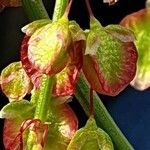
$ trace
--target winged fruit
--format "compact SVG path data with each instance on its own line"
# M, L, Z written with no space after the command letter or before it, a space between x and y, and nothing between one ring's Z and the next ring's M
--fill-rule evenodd
M130 29L135 33L136 39L135 43L138 51L138 56L137 69L136 74L134 78L131 82L130 84L135 88L139 90L144 90L150 87L150 49L150 12L150 8L146 8L141 10L140 10L129 15L124 18L120 23L121 25L126 27Z
M83 64L83 71L85 75L85 76L93 89L98 92L102 94L113 96L114 96L120 93L133 79L135 75L137 58L137 53L136 48L133 42L134 40L134 33L129 30L125 28L118 25L109 25L105 27L102 27L98 20L93 17L91 17L90 24L90 29L87 35L86 47Z

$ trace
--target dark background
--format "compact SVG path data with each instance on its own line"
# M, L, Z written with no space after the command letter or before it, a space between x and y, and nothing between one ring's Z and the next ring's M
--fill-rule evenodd
M122 131L126 136L136 150L150 150L150 106L150 90L148 90L141 92L135 90L129 86L122 93L115 97L111 97L105 96L100 95L100 96L108 110ZM0 73L3 68L9 64L14 61L19 61L19 52L21 41L23 35L19 29L29 22L26 16L21 7L19 8L7 8L2 12L0 14ZM140 9L144 8L145 4L145 0L121 0L115 5L110 7L106 4L102 4L102 0L91 0L91 5L94 13L96 17L100 20L103 25L106 25L112 23L119 23L123 17L130 13L137 11ZM80 24L83 29L88 28L89 21L86 9L84 4L84 0L74 0L70 15L70 19L74 19ZM71 104L76 112L78 116L81 123L80 126L84 125L86 118L84 115L84 113L78 103L74 100ZM53 9L54 4L54 0L50 3L46 0L44 2L44 3L51 17ZM8 102L7 98L0 91L0 109ZM2 149L2 140L3 120L0 120L0 149ZM126 148L123 149L126 150Z

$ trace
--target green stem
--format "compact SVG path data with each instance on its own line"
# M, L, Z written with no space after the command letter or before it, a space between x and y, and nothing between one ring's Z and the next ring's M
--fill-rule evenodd
M55 5L53 16L53 19L51 20L56 21L60 18L61 18L64 13L65 10L67 5L67 0L56 0Z
M40 19L49 19L48 13L47 12L43 4L42 0L22 0L22 4L27 15L30 21L32 21Z
M114 144L114 149L117 150L133 150L133 148L126 138L125 137L117 126L108 112L97 94L94 91L94 114L95 114L94 116L96 120L98 126L105 130L110 136ZM75 95L77 99L83 108L87 115L89 115L90 102L89 101L89 88L85 80L84 79L83 75L81 75L77 84L76 92Z
M43 74L42 81L42 82L39 90L35 90L33 94L32 93L31 102L35 104L36 104L35 115L34 113L34 118L39 119L43 122L47 121L46 120L47 113L50 107L50 102L52 94L53 77L44 76ZM49 18L47 13L45 9L41 0L32 1L30 0L22 0L23 6L30 20L33 21L39 19ZM63 14L67 4L67 0L57 0L55 5L55 9L53 17L54 21L58 20ZM30 131L28 135L27 145L27 149L30 150L32 150L33 146L35 142L35 136L34 132Z
M53 77L49 77L45 75L44 74L42 78L42 82L40 88L40 89L34 91L34 92L31 98L31 102L37 105L36 106L34 117L36 119L40 119L43 123L47 120L47 116L48 110L49 110L51 106L50 103L52 95L53 79ZM27 146L27 148L28 150L32 150L33 146L35 142L35 133L32 131L30 131L28 135Z
M49 111L50 106L50 102L52 95L53 79L53 77L44 76L42 77L42 81L39 91L40 89L39 95L37 101L37 103L34 117L35 119L39 119L43 122L45 122L47 118L46 119L47 113L48 109Z

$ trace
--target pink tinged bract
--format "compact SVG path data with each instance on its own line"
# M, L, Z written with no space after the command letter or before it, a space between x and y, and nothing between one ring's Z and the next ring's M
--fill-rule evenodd
M38 88L41 82L40 78L42 75L42 73L33 66L29 60L27 53L28 49L28 42L30 38L29 36L25 36L22 42L21 49L21 61L24 69L32 82L36 88Z
M57 73L58 73L64 69L66 65L69 58L68 52L68 48L70 44L71 41L69 27L69 22L67 18L65 17L63 17L57 21L46 25L35 31L31 37L28 42L28 56L29 60L36 69L41 71L43 73L49 75L54 75Z
M130 84L136 89L141 91L146 89L150 87L150 37L150 8L146 8L128 15L120 22L121 25L126 27L130 29L134 32L136 36L136 40L135 42L138 52L138 58L136 74L134 78L131 82Z
M69 60L67 65L60 73L56 74L55 79L53 91L53 94L56 96L65 96L74 94L75 90L75 85L79 76L80 70L82 66L83 60L83 51L85 43L84 41L80 41L73 43L74 45L69 49L71 49L70 56L70 60Z
M19 100L21 100L26 94L30 93L31 89L32 89L32 85L29 78L23 68L21 62L14 62L9 65L4 69L2 70L1 75L1 86L2 90L7 97L8 97L10 101Z
M134 78L136 69L137 55L136 48L133 42L134 38L134 37L133 33L129 30L120 26L114 25L110 25L106 27L105 28L100 25L98 21L94 20L91 19L91 28L89 33L87 37L87 45L84 58L83 69L85 76L93 89L98 92L105 95L115 96L121 92L130 82L133 78Z
M65 96L74 94L75 90L75 85L79 75L81 69L83 64L83 55L85 48L85 39L86 39L85 35L83 31L78 24L74 21L70 21L69 24L69 30L71 34L71 38L72 40L70 45L68 49L69 54L69 58L67 66L60 72L61 73L56 74L55 80L56 79L54 84L53 93L56 96Z

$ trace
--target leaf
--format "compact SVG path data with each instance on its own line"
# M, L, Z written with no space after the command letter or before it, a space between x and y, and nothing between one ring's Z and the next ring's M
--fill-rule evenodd
M69 22L67 18L62 17L59 21L55 22L52 23L45 26L44 26L35 32L31 37L28 43L29 44L28 49L28 56L29 60L32 64L38 71L38 69L43 73L49 75L54 75L62 70L63 70L66 65L69 58L68 51L68 46L69 46L71 41L70 41Z
M19 100L23 98L28 92L29 94L32 88L32 84L31 86L30 80L26 74L23 68L22 67L21 62L15 62L13 63L12 63L6 67L6 68L2 70L1 75L1 83L2 81L1 86L2 90L9 99L11 101L15 100Z
M135 42L138 52L138 58L136 74L134 78L130 84L136 89L139 90L144 90L150 87L150 49L150 27L150 19L149 21L150 15L150 10L148 9L143 9L139 11L131 14L127 16L122 20L120 24L130 29L134 32L136 36L136 40Z
M77 81L80 71L81 68L83 63L83 56L85 45L85 35L83 31L76 22L72 21L71 23L70 21L70 25L69 27L71 34L72 39L72 43L69 49L70 58L67 65L66 66L60 73L56 74L55 79L53 91L53 94L56 96L65 96L74 94L76 81Z
M77 131L73 137L67 148L67 150L98 150L106 150L104 149L110 150L114 150L113 145L110 138L107 133L102 130L103 129L98 128L95 121L93 117L90 117L85 126Z
M0 6L4 6L5 8L5 6L10 7L16 7L21 6L21 0L0 0Z
M86 78L94 90L102 94L113 96L114 96L120 93L130 82L134 77L136 68L137 56L136 48L133 42L123 42L120 38L120 37L124 36L122 35L118 38L117 38L110 32L114 31L111 29L109 34L109 28L103 28L101 26L98 22L97 20L92 20L91 23L91 28L88 36L87 39L87 44L88 54L84 56L83 71L85 75ZM95 39L99 38L101 42L97 42L97 46L91 46L91 41L88 41L92 38L88 38L89 36L93 38L96 41ZM120 28L119 30L119 34L121 34ZM127 31L124 31L123 29L123 33ZM94 36L95 33L95 37Z
M35 31L46 25L51 23L52 21L49 19L40 19L42 20L37 20L30 23L25 26L21 29L23 33L24 33L28 36L34 35L32 34L36 32Z

